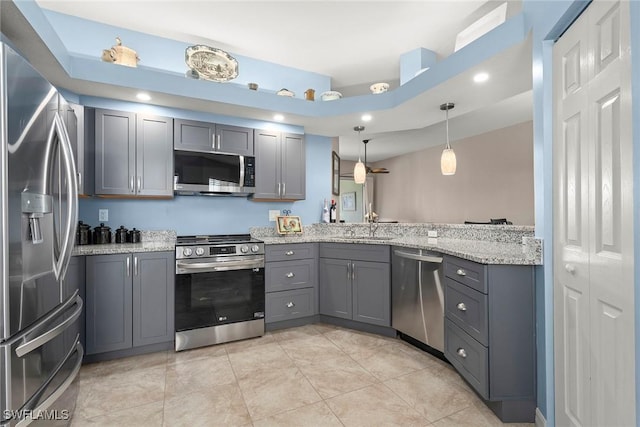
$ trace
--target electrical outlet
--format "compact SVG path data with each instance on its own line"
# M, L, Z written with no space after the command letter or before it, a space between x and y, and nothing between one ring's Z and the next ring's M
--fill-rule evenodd
M108 209L99 209L99 221L103 221L104 222L108 221Z
M438 234L437 236L437 231L435 230L428 230L428 237L433 238L437 238Z
M269 210L269 221L276 221L277 217L278 216L280 215L280 211L278 210Z

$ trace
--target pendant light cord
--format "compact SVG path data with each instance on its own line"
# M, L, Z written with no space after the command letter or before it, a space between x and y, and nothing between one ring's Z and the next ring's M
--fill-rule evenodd
M449 113L449 108L447 108L445 112L446 112L446 143L447 143L446 147L447 149L451 149L450 145L449 134L449 121L448 117Z

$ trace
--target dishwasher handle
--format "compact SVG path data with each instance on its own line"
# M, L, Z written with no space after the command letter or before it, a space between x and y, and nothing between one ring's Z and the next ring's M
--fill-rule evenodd
M443 259L444 258L436 256L428 255L422 255L410 253L398 250L394 250L394 254L400 257L406 258L418 261L425 262L438 263L442 263Z

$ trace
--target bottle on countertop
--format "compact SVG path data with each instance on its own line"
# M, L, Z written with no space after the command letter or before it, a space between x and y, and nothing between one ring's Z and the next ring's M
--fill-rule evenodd
M330 223L335 223L336 221L337 212L337 208L335 200L332 199L331 201L330 212Z
M322 222L327 223L331 222L330 221L330 215L328 206L327 199L324 199L324 205L322 213Z

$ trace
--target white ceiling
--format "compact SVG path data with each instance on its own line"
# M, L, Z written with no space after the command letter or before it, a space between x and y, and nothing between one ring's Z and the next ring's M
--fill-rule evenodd
M247 1L143 0L129 1L109 0L36 0L42 7L60 12L125 28L192 43L203 43L242 55L331 76L333 88L347 94L379 81L389 81L393 86L398 84L400 55L420 46L435 51L440 59L453 53L456 34L504 1L458 0L386 1ZM373 112L374 117L361 137L375 138L369 146L370 162L444 143L442 121L445 115L438 108L442 102L456 101L456 108L450 112L452 141L531 119L531 58L529 42L515 49L481 65L493 75L481 90L473 84L471 70L393 109ZM346 159L356 158L360 143L352 127L362 123L358 114L327 118L292 117L290 122L304 126L307 132L340 137L340 156ZM75 81L76 90L97 95L118 93L106 88L90 88ZM519 0L508 0L508 17L520 12L521 4ZM247 110L246 117L270 119L270 113ZM163 102L179 105L188 103L174 97ZM242 116L242 108L235 112Z

